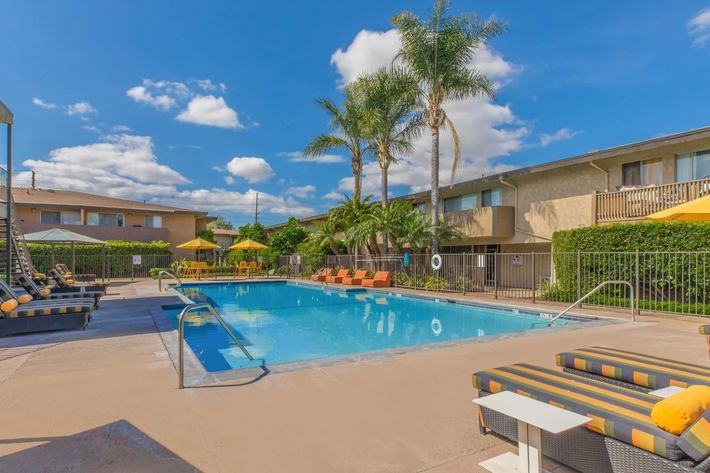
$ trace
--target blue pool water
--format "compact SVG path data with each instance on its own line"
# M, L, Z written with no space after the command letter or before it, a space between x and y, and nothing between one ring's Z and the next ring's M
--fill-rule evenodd
M390 295L381 292L360 290L349 292L289 282L260 282L182 285L176 289L195 302L211 302L258 362L249 362L217 323L208 316L189 315L185 323L185 339L207 371L244 368L262 364L270 365L462 339L544 328L548 320L538 314L521 312L489 306L463 304L416 297ZM175 325L180 309L164 309ZM574 323L573 319L560 319L556 324Z

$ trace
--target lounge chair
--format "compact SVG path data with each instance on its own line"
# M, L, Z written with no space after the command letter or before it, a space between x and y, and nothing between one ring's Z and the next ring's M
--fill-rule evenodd
M248 274L251 278L252 277L258 274L258 267L256 261L252 261L248 263Z
M588 347L557 354L556 359L557 365L569 373L613 384L640 391L647 392L670 386L686 387L696 384L710 385L710 368L663 358L610 348L602 347Z
M391 283L391 273L388 271L377 271L372 279L363 278L361 283L363 287L390 287Z
M356 270L354 275L351 277L346 277L342 279L342 284L347 285L351 285L356 286L362 284L362 280L368 276L368 270Z
M39 288L26 274L20 274L15 276L16 280L34 300L45 300L68 299L91 298L94 300L94 307L98 310L100 302L100 298L106 294L101 291L67 291L53 292L53 290L49 288Z
M325 282L327 277L331 276L333 272L333 268L325 268L312 275L310 279L313 281L324 282Z
M699 327L699 332L700 334L705 336L707 343L709 358L710 356L710 325L703 325Z
M652 407L662 399L649 394L598 381L528 364L518 364L475 373L473 377L473 386L479 390L479 397L503 391L510 391L593 418L588 424L557 435L542 432L542 454L584 473L642 473L705 472L710 470L710 459L706 456L710 450L710 437L704 429L708 412L678 436L657 427L651 416ZM479 425L483 433L493 432L513 441L517 440L517 420L483 407L479 407Z
M327 276L325 282L328 283L342 283L342 282L344 278L349 276L350 274L350 270L348 269L339 269L336 275L333 275Z
M49 271L49 276L55 281L56 288L52 288L54 292L66 292L93 291L101 291L105 293L110 283L90 283L92 284L77 283L71 279L65 279L56 269L52 268Z
M238 263L237 270L237 276L241 276L248 277L249 269L248 270L248 265L246 261L242 261Z
M61 275L65 277L70 278L74 275L73 274L70 270L65 264L60 263L55 265L55 269L60 272Z

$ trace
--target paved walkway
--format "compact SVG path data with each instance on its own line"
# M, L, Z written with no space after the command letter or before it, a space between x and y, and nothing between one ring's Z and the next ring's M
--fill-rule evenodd
M0 339L0 472L170 472L193 471L218 472L480 472L479 461L512 448L497 438L479 435L471 400L474 396L469 375L476 370L523 361L553 366L555 352L595 344L646 352L696 363L708 363L705 342L697 333L698 320L642 317L641 322L618 324L405 354L388 358L269 375L252 384L178 389L175 371L147 309L152 306L177 302L175 298L159 294L154 280L111 287L111 291L86 332L67 332Z

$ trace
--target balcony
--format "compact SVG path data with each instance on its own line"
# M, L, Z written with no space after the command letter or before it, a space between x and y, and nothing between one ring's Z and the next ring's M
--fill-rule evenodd
M614 192L597 193L593 202L595 206L595 221L600 223L607 222L641 219L649 215L710 194L710 178L705 179L623 190Z
M130 226L120 227L58 224L46 224L26 222L19 221L18 224L20 231L24 233L29 233L56 228L60 228L72 231L87 236L101 240L126 240L148 242L158 240L168 240L168 230L164 228L134 227Z
M490 207L484 207L458 212L452 212L444 214L445 223L455 226L466 238L497 237L510 237L515 235L514 224L515 209L511 206L492 206Z

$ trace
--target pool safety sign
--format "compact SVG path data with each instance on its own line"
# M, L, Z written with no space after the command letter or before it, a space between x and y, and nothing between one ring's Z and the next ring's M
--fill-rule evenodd
M141 265L142 261L142 256L140 255L132 255L132 264L135 265Z

